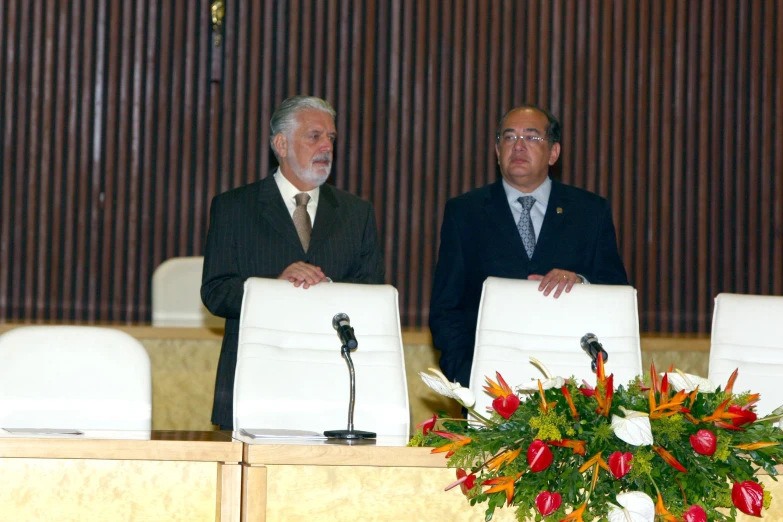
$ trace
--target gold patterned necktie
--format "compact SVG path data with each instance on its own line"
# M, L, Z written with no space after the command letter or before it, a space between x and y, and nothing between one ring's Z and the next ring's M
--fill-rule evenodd
M309 245L312 230L312 226L309 214L307 211L307 205L311 197L306 193L300 193L295 196L296 207L293 214L293 221L297 232L305 252L307 252Z

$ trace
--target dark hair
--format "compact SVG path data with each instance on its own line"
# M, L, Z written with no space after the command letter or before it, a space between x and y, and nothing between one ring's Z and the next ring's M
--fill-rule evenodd
M513 108L506 112L500 120L496 133L496 138L499 142L501 136L503 123L510 114L515 111L525 109L531 109L539 112L546 116L548 123L545 132L545 138L551 145L561 142L561 126L559 120L550 112L546 109L534 104L524 104Z

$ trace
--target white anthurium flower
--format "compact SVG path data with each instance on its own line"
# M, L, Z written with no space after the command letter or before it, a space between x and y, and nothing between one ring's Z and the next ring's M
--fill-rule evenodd
M627 492L616 495L616 499L620 506L613 506L608 514L608 518L609 522L654 522L655 512L655 508L653 500L646 494L642 492Z
M420 377L426 385L441 395L457 400L463 406L467 408L472 408L475 404L476 400L475 396L471 390L462 386L457 382L450 382L442 372L438 369L432 368L428 368L432 375L423 372L419 372Z
M522 393L536 393L539 391L538 382L540 381L543 389L546 390L552 388L560 388L565 384L565 380L560 376L552 377L549 371L540 361L533 357L530 358L531 363L539 369L544 374L545 380L535 380L522 384L516 386L516 391Z
M628 410L621 406L620 407L625 416L624 418L616 415L612 416L611 426L615 435L626 443L636 446L644 446L653 444L653 439L649 417L649 413Z
M667 375L667 380L676 393L683 390L689 393L693 391L698 387L699 393L714 393L717 387L714 383L707 379L696 375L684 373L675 368L675 372L661 373L661 376Z

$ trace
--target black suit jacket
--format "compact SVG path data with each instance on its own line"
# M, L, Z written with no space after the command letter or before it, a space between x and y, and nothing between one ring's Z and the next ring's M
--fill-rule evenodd
M553 181L547 209L532 259L528 258L514 221L502 183L498 181L447 201L441 233L441 243L434 279L429 321L434 343L441 352L440 365L446 376L468 386L472 362L478 309L484 280L490 276L525 279L532 274L544 275L554 268L569 270L584 276L593 284L628 284L627 275L618 251L611 211L605 199L590 192Z
M325 184L320 187L319 200L308 252L304 251L292 220L274 178L270 175L262 180L218 195L212 201L205 253L201 297L208 310L217 316L226 318L225 331L217 372L212 417L213 424L233 425L233 390L237 353L238 328L245 280L250 277L276 278L292 263L302 261L318 266L335 282L383 284L384 280L384 264L378 240L374 209L370 203L344 191Z

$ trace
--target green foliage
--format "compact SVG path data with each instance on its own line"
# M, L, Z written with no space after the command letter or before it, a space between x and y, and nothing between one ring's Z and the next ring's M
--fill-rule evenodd
M737 511L731 504L731 481L757 480L754 474L760 468L775 476L775 466L783 463L783 445L741 450L738 446L762 442L783 443L783 433L769 420L761 419L736 431L721 427L720 422L731 424L731 417L715 420L723 400L729 399L729 404L745 405L754 399L749 393L731 395L718 389L716 393L692 393L670 408L649 416L654 446L664 448L688 473L678 471L650 446L634 446L616 437L611 424L613 416L626 417L623 411L651 413L650 396L651 377L647 376L615 389L608 416L601 415L598 398L581 393L573 377L565 385L578 415L573 416L564 392L559 387L545 390L542 398L539 393L521 397L520 407L507 420L495 413L487 420L442 420L438 429L470 438L470 442L461 446L452 445L448 465L476 474L476 487L467 494L471 504L484 504L486 521L492 518L494 510L506 504L505 492L485 493L491 486L481 484L493 478L521 475L514 483L512 505L516 506L518 520L556 521L588 501L584 520L605 517L619 492L642 491L655 501L660 490L665 508L678 517L694 504L702 505L711 520L734 521ZM595 464L578 471L588 460L600 453L602 461L608 462L613 452L632 453L630 472L619 479ZM572 444L572 447L547 444L553 455L553 463L541 472L532 472L527 461L527 449L536 438L547 443ZM716 451L711 457L696 453L690 443L690 436L704 428L717 435ZM559 492L564 503L553 513L544 517L535 509L535 499L542 491ZM409 445L444 446L454 441L432 433L414 436ZM656 405L666 404L676 400L674 391L653 393ZM487 465L496 456L494 463L515 450L521 450L516 458L506 460L498 466ZM584 442L585 455L580 455L574 441ZM764 508L769 508L769 492L764 492ZM599 381L595 387L600 395L606 384ZM544 402L550 406L547 411L541 406Z

